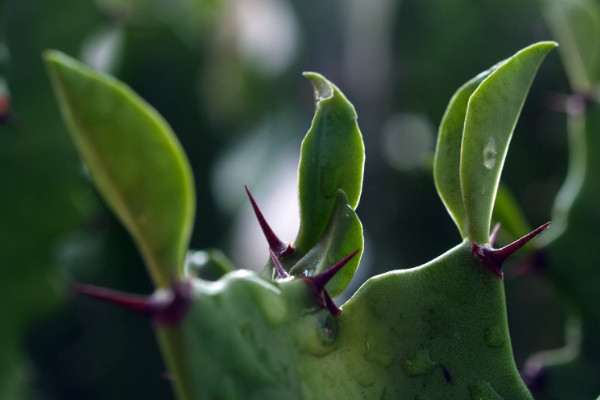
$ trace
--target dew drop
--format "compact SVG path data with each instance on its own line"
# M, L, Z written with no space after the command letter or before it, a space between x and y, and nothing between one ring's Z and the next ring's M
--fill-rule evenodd
M431 373L439 364L432 361L429 357L429 352L426 350L420 350L405 359L401 361L401 366L403 371L406 376L410 377L414 377Z
M330 353L336 349L335 342L338 328L336 319L330 316L324 317L325 311L318 316L312 315L308 315L298 321L297 327L294 331L294 336L298 348L302 351L317 357L321 357Z
M488 142L483 151L483 164L486 169L491 169L495 166L496 162L496 157L497 153L495 141L493 137L491 137Z
M322 320L320 320L320 326L317 331L317 336L322 345L328 346L334 343L338 331L339 325L338 320L327 313L327 316Z
M484 329L484 335L485 341L488 347L495 348L499 348L504 345L505 339L502 330L499 326Z

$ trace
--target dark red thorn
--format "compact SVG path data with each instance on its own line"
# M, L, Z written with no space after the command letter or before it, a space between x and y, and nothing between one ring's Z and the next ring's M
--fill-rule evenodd
M470 249L483 261L486 266L500 278L503 278L502 268L502 264L507 258L513 254L536 236L541 233L550 226L550 222L549 222L537 228L528 234L508 245L499 249L495 249L489 245L481 245L474 242Z
M494 227L489 237L490 246L492 246L493 247L498 235L501 225L501 224L499 221Z
M142 296L134 295L92 285L77 283L72 283L71 286L73 290L81 294L112 303L120 307L145 315L151 316L156 313L156 305L150 300L150 296Z
M323 293L325 301L325 305L326 307L333 317L337 317L342 314L341 313L341 309L336 305L331 297L327 291L328 290L324 290Z
M271 258L274 264L275 268L276 271L279 277L279 278L284 279L290 277L290 275L283 267L281 263L275 254L272 249L269 249Z
M513 254L522 247L535 237L540 234L550 226L550 222L547 222L521 238L504 247L495 251L498 257L503 261Z
M319 274L315 275L311 277L306 278L312 282L310 283L316 287L319 291L324 289L327 283L360 251L360 249L357 249L347 256L340 260L335 264Z
M257 219L261 228L270 248L277 258L287 255L291 254L295 251L291 244L286 244L279 239L270 227L252 195L247 186L244 186Z
M360 250L359 248L339 261L328 269L317 275L310 277L301 277L307 284L313 292L318 304L321 308L325 308L335 317L339 316L342 310L338 308L325 288L326 284L334 277L336 273L340 271L342 267L348 263Z
M174 325L179 323L186 314L192 301L193 293L193 289L191 283L187 282L175 282L171 288L160 290L149 296L145 296L133 295L113 290L85 284L76 283L72 284L72 288L79 293L112 303L120 307L148 316L155 322L162 325Z

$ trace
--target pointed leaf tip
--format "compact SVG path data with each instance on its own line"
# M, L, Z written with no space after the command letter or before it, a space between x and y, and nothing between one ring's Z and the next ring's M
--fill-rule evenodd
M334 89L331 83L320 74L313 72L304 72L303 76L309 79L313 86L315 94L315 99L318 101L333 97Z

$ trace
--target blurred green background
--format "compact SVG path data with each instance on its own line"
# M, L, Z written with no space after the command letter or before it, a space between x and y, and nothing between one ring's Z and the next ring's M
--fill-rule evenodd
M356 107L366 147L365 185L358 212L365 228L366 244L363 261L350 292L369 276L392 269L414 267L440 254L461 240L434 189L430 164L440 118L454 91L468 79L534 41L555 39L543 15L549 4L532 1L459 0L444 2L429 0L355 0L314 2L285 0L0 0L0 335L0 399L169 399L173 397L149 322L142 317L72 294L67 284L75 280L137 293L150 293L151 285L133 243L93 190L62 123L40 55L45 48L59 49L125 81L167 119L185 148L194 172L198 202L192 249L219 247L241 268L259 268L269 255L243 191L247 183L279 236L290 241L297 229L296 174L300 143L310 124L314 106L311 87L300 72L318 71L337 84ZM553 201L566 175L568 162L566 115L555 104L572 91L557 51L543 63L514 134L503 177L532 227L550 220ZM507 303L516 362L521 370L532 353L565 345L564 324L570 314L551 276L541 272L522 274L523 266L514 263L506 268ZM593 399L588 393L600 394L597 382L583 389L560 374L558 379L562 392L550 392L544 379L534 381L537 399ZM600 359L592 355L587 372L593 377ZM10 111L2 113L2 99L10 101Z

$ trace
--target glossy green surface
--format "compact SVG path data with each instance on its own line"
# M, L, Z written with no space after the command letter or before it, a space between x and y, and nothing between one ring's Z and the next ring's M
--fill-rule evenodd
M188 399L416 399L476 399L485 398L532 399L520 378L513 360L504 304L503 283L480 262L466 241L423 267L391 272L369 279L343 307L342 315L336 319L318 309L310 291L301 279L268 282L247 271L232 272L217 282L195 281L195 299L191 310L179 328L161 328L164 342L169 342L167 336L177 336L175 343L185 343L185 353L194 355L183 358L185 375L181 398ZM486 393L497 397L480 397L480 393Z
M303 141L298 174L299 182L300 226L294 245L300 253L304 254L317 242L325 229L334 205L338 189L342 189L346 194L350 205L355 209L358 204L362 187L364 160L364 147L357 123L357 116L354 108L338 88L319 74L313 73L303 74L311 80L315 91L316 111L311 127Z
M184 257L188 244L192 226L195 203L191 171L180 145L168 125L157 112L125 85L108 76L97 73L64 54L50 50L44 55L63 115L73 139L98 189L105 200L126 227L134 239L157 286L162 287L168 286L174 278L182 275Z
M461 88L453 98L443 119L438 144L434 169L438 189L450 213L457 224L463 237L481 243L487 243L493 207L501 172L514 127L538 67L545 56L556 44L552 42L540 42L522 50L471 81Z
M460 165L463 133L468 101L473 93L481 83L497 67L495 66L490 69L478 75L463 85L452 97L440 124L434 161L434 180L437 191L459 230L463 238L467 237L467 219L460 179Z
M350 204L344 192L340 189L337 194L335 204L327 226L321 237L311 250L294 265L290 271L291 274L301 276L306 274L311 276L322 272L355 250L360 249L359 253L342 268L326 286L329 293L332 297L338 296L347 286L353 277L358 267L363 245L362 225L358 217Z

